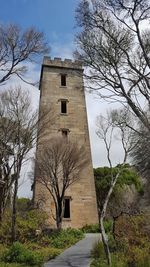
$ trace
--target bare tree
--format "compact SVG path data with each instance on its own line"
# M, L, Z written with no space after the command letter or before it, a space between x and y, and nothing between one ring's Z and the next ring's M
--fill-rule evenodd
M56 224L57 228L60 229L62 225L62 221L64 210L64 199L67 188L78 180L80 176L80 172L84 169L87 163L89 162L87 156L85 149L82 147L78 147L77 144L62 138L57 137L50 140L49 145L46 145L40 148L37 159L36 168L36 182L42 184L46 188L50 195L50 196L54 202L56 215L55 213L54 217Z
M149 1L143 0L117 0L113 1L109 0L82 0L77 10L77 23L82 29L76 38L79 48L76 54L77 58L83 61L85 66L89 67L87 72L85 75L89 84L89 88L96 90L100 97L104 98L109 101L111 100L118 101L126 105L128 105L145 127L150 131L149 116L146 115L150 105L150 54L149 25L148 21L150 17L150 5ZM144 23L148 23L145 29L144 27Z
M18 183L20 176L21 168L24 162L29 159L28 152L35 146L37 137L42 134L44 134L44 127L45 123L47 124L48 120L51 120L50 113L45 114L44 120L41 115L38 119L37 111L33 112L32 109L30 99L27 91L23 91L20 87L14 88L16 89L11 89L0 94L0 159L0 180L3 184L3 192L0 205L1 218L7 202L10 192L13 188L12 207L12 241L16 240L16 201L18 190ZM40 121L42 117L42 122Z
M108 239L105 231L104 224L104 220L106 216L107 207L115 186L121 174L124 169L128 154L131 149L130 143L128 142L130 137L129 134L126 134L126 128L124 125L120 124L117 125L116 121L114 121L114 116L112 116L113 113L109 112L111 113L107 113L107 117L105 117L101 115L98 117L97 124L98 128L97 133L98 137L104 142L106 150L108 163L109 163L110 171L110 184L108 192L107 192L104 201L103 199L103 204L101 210L99 211L100 217L100 224L102 239L108 263L111 267L111 256L108 243ZM112 162L111 153L113 138L115 133L116 125L120 132L122 146L124 151L124 157L122 162L114 172Z
M24 76L28 70L26 62L34 62L42 55L48 53L49 49L47 44L43 33L39 31L32 27L24 31L18 26L14 24L7 25L9 26L0 25L0 85L5 84L11 77L15 75L25 82L29 83Z
M143 127L143 125L139 124L138 130L140 131L134 133L131 140L131 141L134 145L134 149L131 151L130 155L132 159L133 164L134 164L141 175L148 180L149 180L150 162L150 153L149 146L150 140L147 128Z

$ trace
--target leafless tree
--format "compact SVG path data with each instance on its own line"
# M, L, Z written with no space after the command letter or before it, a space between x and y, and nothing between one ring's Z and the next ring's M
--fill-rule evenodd
M24 31L18 26L14 24L6 25L0 25L0 85L5 84L12 76L16 76L25 82L29 83L24 76L28 70L26 62L34 62L42 55L48 53L49 49L47 44L43 33L39 31L32 27Z
M105 251L107 258L108 263L111 267L111 256L108 243L108 239L105 231L104 224L104 220L106 216L107 207L115 186L124 168L127 158L128 154L131 150L131 146L129 141L130 135L126 133L127 127L122 124L117 123L117 120L114 119L114 115L113 112L108 112L106 117L105 117L101 115L98 117L97 124L98 128L97 133L98 137L104 142L106 150L108 163L109 163L111 180L109 189L104 200L103 199L103 204L101 209L100 212L100 223L102 239L104 246ZM116 128L117 127L120 133L121 139L120 137L121 142L124 152L124 157L122 162L118 168L118 170L114 172L112 162L111 154L112 144Z
M16 240L16 201L18 189L18 183L20 176L21 168L24 162L29 159L28 152L35 146L37 137L40 135L44 134L44 126L51 118L50 113L45 114L42 119L42 114L38 119L37 111L33 112L32 109L29 95L28 95L27 91L23 90L19 87L2 92L1 91L0 98L0 180L3 184L3 192L0 205L1 218L2 216L10 193L13 189L12 204L12 241Z
M84 65L88 67L88 70L85 75L89 84L89 88L96 90L100 97L104 98L109 101L111 100L118 101L126 105L128 105L145 127L150 131L149 115L147 117L147 110L149 110L150 102L150 42L149 35L150 31L148 22L150 17L150 4L148 0L117 0L113 1L109 0L82 0L77 10L77 23L82 28L76 39L79 46L76 56L79 59L83 61ZM146 23L146 27L144 27L144 23Z
M133 164L142 178L143 183L144 187L144 194L139 204L140 206L140 208L149 210L150 202L150 147L149 149L150 140L149 133L146 127L142 127L144 126L140 123L139 122L138 128L138 132L134 132L131 140L132 144L134 144L134 147L130 154L132 164ZM143 202L144 204L144 205L142 204Z
M56 223L57 228L60 229L62 225L62 221L64 210L64 199L67 188L68 188L79 179L80 173L85 167L89 162L87 157L86 150L82 147L78 147L77 144L63 138L56 137L50 140L48 145L41 147L37 157L36 168L36 182L42 184L46 188L50 195L50 196L54 202L55 208L55 215L54 215Z

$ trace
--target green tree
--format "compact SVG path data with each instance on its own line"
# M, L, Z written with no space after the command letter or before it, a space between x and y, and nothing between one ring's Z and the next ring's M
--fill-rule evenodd
M110 167L99 167L94 169L94 173L96 188L98 203L99 208L101 211L101 208L103 205L104 200L109 189L111 181L111 171ZM137 191L140 192L142 191L142 185L141 180L138 174L137 173L129 164L125 164L121 173L119 179L118 179L113 191L112 196L113 197L118 190L124 188L125 185L132 186L130 185L134 185ZM115 167L113 167L113 174L115 175L118 171L118 169L122 166L118 165Z
M141 193L143 192L143 188L142 184L141 179L137 173L129 164L125 164L121 172L113 191L109 201L107 210L108 214L113 220L113 235L115 232L115 220L123 214L127 214L131 215L137 213L138 211L137 200L136 193ZM100 218L100 214L103 208L104 202L105 200L110 187L111 181L111 171L113 171L114 176L118 173L118 169L122 166L118 165L112 169L109 167L101 167L94 169L94 173L96 189L97 200L99 216Z

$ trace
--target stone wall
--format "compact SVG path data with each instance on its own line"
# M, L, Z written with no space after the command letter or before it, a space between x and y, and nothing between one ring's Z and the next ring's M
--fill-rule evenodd
M44 142L49 142L52 137L62 135L62 129L67 129L68 133L68 139L80 145L84 145L89 158L89 164L82 171L78 180L67 189L66 196L70 197L70 204L71 214L70 219L63 219L63 226L64 228L68 227L79 228L87 224L98 223L96 197L94 179L90 147L89 135L84 91L83 76L83 71L81 63L77 61L74 62L68 59L63 61L59 58L51 59L46 57L43 62L41 75L40 86L41 93L40 102L40 111L44 107L49 108L51 107L56 117L54 125L47 125L47 133L44 137ZM42 189L40 184L36 183L35 192L35 196L36 202L41 196L45 196L46 201L43 205L49 216L49 224L54 227L55 223L51 216L51 212L54 211L54 204L47 193L44 188ZM61 101L63 100L67 101L67 114L61 114ZM61 75L66 75L66 86L61 86Z

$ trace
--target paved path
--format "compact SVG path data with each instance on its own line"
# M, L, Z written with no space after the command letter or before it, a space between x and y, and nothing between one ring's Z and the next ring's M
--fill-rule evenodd
M89 267L90 265L91 260L90 257L90 253L94 243L100 240L100 234L86 234L85 238L69 248L69 249L66 250L61 254L53 260L50 261L45 264L44 263L44 267Z

